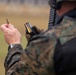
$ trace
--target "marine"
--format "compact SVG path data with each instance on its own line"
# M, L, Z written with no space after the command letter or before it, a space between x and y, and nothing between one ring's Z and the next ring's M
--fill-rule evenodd
M1 28L4 33L5 40L8 45L9 45L8 50L7 56L6 57L4 66L5 68L5 75L76 75L76 43L76 11L76 0L50 0L49 3L50 7L52 7L56 12L59 17L57 21L55 26L50 29L46 30L46 31L32 37L29 42L27 46L23 51L23 49L21 45L21 35L19 31L13 26L15 25L8 24L10 25L6 24L1 25Z

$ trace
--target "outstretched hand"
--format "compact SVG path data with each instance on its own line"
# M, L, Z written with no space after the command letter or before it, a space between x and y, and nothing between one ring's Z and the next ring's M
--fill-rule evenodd
M4 37L7 44L20 44L21 40L21 35L19 31L11 24L7 25L9 24L4 24L2 25L1 25L0 29L1 27L1 29L4 33Z

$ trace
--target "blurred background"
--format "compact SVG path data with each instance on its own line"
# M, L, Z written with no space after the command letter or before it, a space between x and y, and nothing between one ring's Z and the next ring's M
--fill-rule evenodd
M6 24L6 18L8 18L9 22L15 26L20 32L22 35L22 43L21 43L24 49L26 47L27 41L25 37L25 30L24 23L29 22L31 22L29 23L38 27L38 28L46 30L48 26L49 13L49 9L48 0L0 0L0 25L4 24L5 22ZM3 36L3 33L0 29L0 75L5 75L4 62L7 52L8 45L6 43Z

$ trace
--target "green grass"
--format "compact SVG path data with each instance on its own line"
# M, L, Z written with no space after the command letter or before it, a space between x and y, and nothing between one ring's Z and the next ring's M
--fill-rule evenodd
M25 30L24 23L29 22L33 25L35 25L39 28L43 29L47 29L48 21L48 13L43 12L42 13L43 9L40 14L40 11L39 14L36 15L36 12L35 15L29 14L31 13L20 14L16 15L18 14L6 14L6 12L4 12L0 11L0 25L4 24L5 22L6 24L6 18L8 18L11 24L12 24L19 30L22 35L22 42L21 43L24 49L26 47L27 41L25 37ZM0 29L0 75L5 75L4 64L4 62L7 52L8 45L6 43L3 36L3 33ZM48 11L48 9L45 10Z

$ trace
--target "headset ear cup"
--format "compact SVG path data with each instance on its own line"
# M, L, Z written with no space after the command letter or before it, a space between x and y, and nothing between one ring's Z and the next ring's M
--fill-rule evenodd
M61 8L61 4L63 3L60 2L56 4L56 10L59 10Z
M55 3L54 9L59 10L61 7L61 2L60 2L56 4Z
M56 0L49 0L49 3L50 7L55 8L53 9L59 10L61 7L62 2L56 2Z

